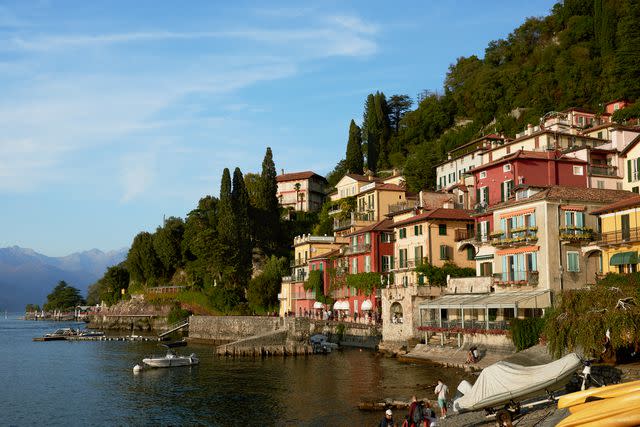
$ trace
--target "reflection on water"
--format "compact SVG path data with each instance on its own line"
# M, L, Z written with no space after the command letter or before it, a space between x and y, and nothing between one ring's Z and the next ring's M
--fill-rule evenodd
M357 411L359 401L377 401L387 398L407 400L414 393L421 397L433 397L432 389L439 376L453 389L463 375L461 371L422 365L403 364L368 351L344 350L321 356L255 359L251 358L232 359L216 357L211 346L191 345L176 351L186 354L195 352L200 360L200 366L150 370L134 375L131 368L149 354L162 352L156 343L134 342L31 342L32 338L64 325L49 323L1 319L0 324L0 359L4 361L0 369L3 387L0 399L3 420L10 424L89 425L376 425L382 414Z

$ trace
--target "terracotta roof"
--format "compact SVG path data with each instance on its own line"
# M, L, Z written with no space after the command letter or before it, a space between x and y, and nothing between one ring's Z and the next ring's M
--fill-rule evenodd
M319 175L312 171L304 171L302 172L296 172L283 174L276 176L276 181L281 182L297 180L308 179L313 177L317 177L326 182L326 180L323 176Z
M549 200L570 202L597 203L607 204L616 202L633 196L634 193L628 191L566 186L550 186L546 187L538 187L543 189L535 194L525 199L519 200L510 200L490 207L488 211L494 211L505 208L529 203L542 200Z
M478 166L470 170L470 172L474 172L482 170L495 165L518 159L526 160L529 159L545 160L560 161L565 161L577 163L586 163L585 161L576 158L564 156L559 150L552 153L547 151L539 152L541 151L533 151L519 150L510 154L509 154L491 162Z
M371 188L364 191L362 191L358 194L362 194L366 193L370 191L379 190L394 191L398 191L405 192L405 188L396 184L382 183L376 182L375 186Z
M344 176L347 176L357 181L364 182L381 182L382 180L381 178L373 177L370 180L368 176L357 174L352 173L348 173Z
M393 227L393 220L389 219L385 219L375 223L359 229L356 231L343 235L346 237L357 235L367 232L372 231L391 231Z
M640 195L636 195L610 204L603 207L592 212L592 214L597 215L605 213L612 212L629 208L640 206Z
M459 209L454 209L438 208L436 209L430 210L393 224L393 227L398 227L417 222L426 221L436 219L453 220L472 221L473 219L470 215L470 211Z

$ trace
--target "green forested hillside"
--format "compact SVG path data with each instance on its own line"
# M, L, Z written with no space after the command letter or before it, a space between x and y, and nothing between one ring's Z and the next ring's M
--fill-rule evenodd
M640 2L636 0L567 0L555 5L548 17L528 19L505 39L490 42L481 58L474 56L460 58L450 66L442 93L425 93L417 101L414 110L407 111L407 95L394 95L388 98L382 93L370 94L365 101L362 125L363 151L367 168L375 171L395 167L403 168L409 189L414 190L435 186L435 164L444 159L446 151L483 134L497 131L513 135L528 123L537 124L538 118L547 112L575 106L601 111L605 102L620 98L635 100L640 96ZM347 170L347 162L340 162L328 177L332 183ZM517 109L520 114L510 114Z

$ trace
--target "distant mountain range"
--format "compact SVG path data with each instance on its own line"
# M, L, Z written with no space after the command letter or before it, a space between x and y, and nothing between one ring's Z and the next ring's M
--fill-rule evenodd
M36 252L31 249L14 246L0 249L0 310L22 311L28 303L43 305L47 296L59 281L63 280L70 285L80 289L82 295L86 297L88 287L102 277L108 267L119 264L126 258L128 248L106 252L95 249L77 253L62 257L49 257Z

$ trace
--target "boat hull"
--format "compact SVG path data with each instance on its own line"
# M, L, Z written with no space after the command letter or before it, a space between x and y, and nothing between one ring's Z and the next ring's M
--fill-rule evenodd
M189 356L180 356L151 358L147 358L143 359L143 362L146 366L154 368L165 368L197 365L199 362L198 358L193 355Z

